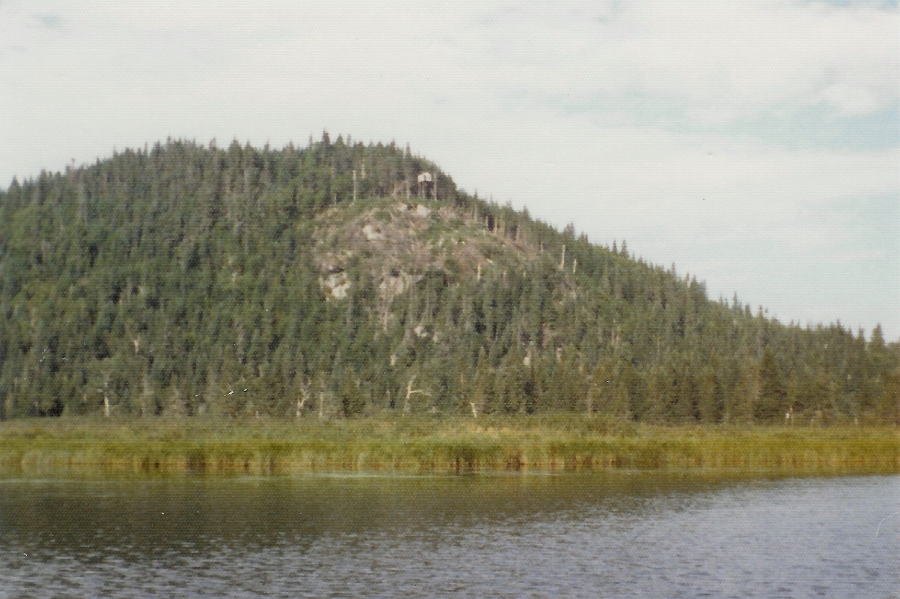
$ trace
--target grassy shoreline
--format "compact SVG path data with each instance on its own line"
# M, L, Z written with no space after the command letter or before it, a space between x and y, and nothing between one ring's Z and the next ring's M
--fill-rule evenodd
M900 473L900 431L896 427L834 426L813 428L776 426L659 426L617 422L599 417L563 415L546 417L410 418L339 420L257 420L237 421L152 419L121 421L76 418L8 421L0 424L0 467L7 472L101 470L227 473L281 473L338 471L363 472L442 473L482 471L563 471L617 469L717 469L795 473Z

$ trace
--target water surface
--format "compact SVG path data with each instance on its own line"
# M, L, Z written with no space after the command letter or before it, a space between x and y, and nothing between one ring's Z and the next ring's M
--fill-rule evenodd
M900 597L900 476L752 479L691 474L613 472L557 475L481 475L450 477L342 477L338 476L250 477L179 476L93 479L0 479L0 597L147 597L447 596L552 597Z

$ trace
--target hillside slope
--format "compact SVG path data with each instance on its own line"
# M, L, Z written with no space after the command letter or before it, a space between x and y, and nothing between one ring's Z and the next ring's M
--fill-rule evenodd
M304 148L205 147L178 141L118 154L106 161L10 185L0 196L0 418L98 413L116 416L191 415L354 416L386 412L456 414L564 412L601 412L625 419L668 422L775 421L792 412L802 422L847 419L896 423L900 417L900 346L886 343L877 329L868 341L837 324L809 329L783 325L735 301L709 301L703 283L631 257L626 250L592 245L570 227L560 232L517 211L468 196L431 162L396 147L329 140L328 135ZM435 182L419 184L417 175L428 172Z

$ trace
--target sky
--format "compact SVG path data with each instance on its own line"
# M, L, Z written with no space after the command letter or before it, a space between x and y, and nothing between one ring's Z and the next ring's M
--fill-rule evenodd
M464 189L522 209L560 228L570 223L599 245L627 242L629 253L706 282L710 299L736 297L784 323L833 324L868 334L880 322L887 340L900 340L900 11L897 0L690 2L594 0L438 2L393 0L378 2L91 0L0 0L0 186L110 156L114 150L175 138L281 146L320 138L323 130L364 142L396 142L435 162Z

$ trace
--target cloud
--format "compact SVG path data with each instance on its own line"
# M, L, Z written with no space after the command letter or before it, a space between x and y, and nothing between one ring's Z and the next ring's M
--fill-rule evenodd
M712 127L748 118L788 119L804 107L821 106L837 117L868 115L896 107L899 96L898 11L864 4L845 7L787 2L712 3L699 8L670 3L566 2L543 5L497 2L447 6L408 2L369 4L259 2L251 8L240 3L196 2L89 3L41 2L30 4L35 15L59 15L71 37L52 40L21 26L28 14L20 3L13 3L1 28L6 39L20 38L28 48L32 59L4 65L5 75L56 63L67 83L91 82L101 94L121 89L167 88L180 79L226 89L232 98L258 93L280 102L287 92L323 95L361 90L367 98L413 98L418 102L486 113L519 108L555 107L562 111L589 111L599 118L643 120L642 109L654 105Z
M49 29L57 29L62 27L62 23L60 19L57 15L51 14L38 15L40 16L35 17L36 21L42 26Z

